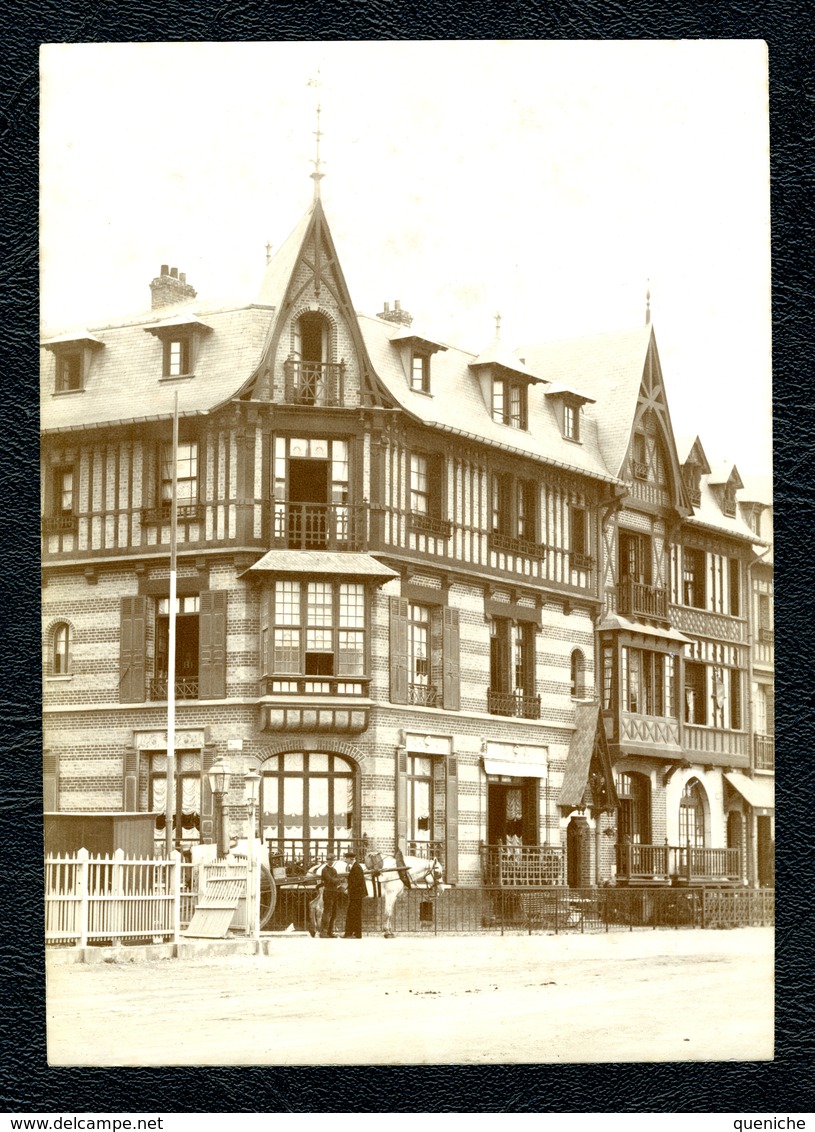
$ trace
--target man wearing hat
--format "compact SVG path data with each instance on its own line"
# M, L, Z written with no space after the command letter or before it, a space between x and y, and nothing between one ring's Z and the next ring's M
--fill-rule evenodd
M320 926L320 938L336 938L334 931L334 925L340 881L338 873L334 866L335 856L329 852L326 858L326 863L321 871L321 883L323 887L323 896L324 906Z
M347 879L347 887L348 903L345 924L344 938L362 938L362 902L367 893L364 871L358 860L356 852L350 849L345 858L351 863Z

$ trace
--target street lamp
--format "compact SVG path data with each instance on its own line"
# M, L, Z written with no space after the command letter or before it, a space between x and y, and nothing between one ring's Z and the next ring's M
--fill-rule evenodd
M217 856L224 857L228 852L228 847L226 843L225 800L230 784L230 773L228 764L220 757L207 771L207 776L212 794L215 800Z
M247 845L247 897L246 902L247 924L247 931L251 938L257 938L259 934L259 893L258 874L255 859L255 815L258 798L260 776L255 770L251 770L244 775L244 782L246 790L246 799L249 809L249 815Z

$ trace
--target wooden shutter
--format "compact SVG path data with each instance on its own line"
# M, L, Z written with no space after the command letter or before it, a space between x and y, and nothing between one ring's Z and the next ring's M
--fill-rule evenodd
M766 705L766 735L774 735L774 687L767 686L765 691Z
M390 601L390 699L392 703L406 704L408 700L408 600L400 598L392 597Z
M445 506L445 489L446 485L445 466L445 460L443 455L438 453L427 456L428 490L429 499L428 504L430 518L441 519L446 517Z
M43 755L43 808L45 813L58 811L59 807L59 756L44 750Z
M201 840L205 843L212 843L215 839L215 830L213 812L213 796L209 784L207 773L216 760L217 754L214 744L206 747L203 752L203 756L201 800Z
M456 710L460 709L460 651L459 610L445 606L442 611L443 617L443 707L449 709Z
M145 643L146 633L147 599L143 596L135 596L121 598L120 635L120 702L145 702L146 667L146 654Z
M138 798L139 766L140 754L136 748L127 748L124 753L123 760L123 784L122 807L125 812L135 812L139 811Z
M403 748L397 748L395 762L395 835L396 845L406 852L407 830L407 751Z
M226 698L226 627L227 595L226 591L203 591L200 596L199 633L199 699Z
M458 883L458 790L457 759L456 755L448 755L445 762L445 846L446 856L444 881L453 884Z

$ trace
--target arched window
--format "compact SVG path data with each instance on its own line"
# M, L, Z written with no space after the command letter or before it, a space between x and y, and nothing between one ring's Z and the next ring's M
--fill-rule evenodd
M704 803L701 785L697 779L692 778L685 784L680 802L679 821L679 828L680 844L683 848L688 845L694 848L704 847L705 841Z
M262 839L274 841L276 852L285 852L288 860L311 860L319 857L329 843L348 841L355 836L356 818L355 791L355 766L348 760L335 754L308 752L291 752L269 758L261 768L262 779L261 792Z
M51 668L52 675L59 676L69 675L71 670L71 654L72 640L71 627L66 623L60 623L54 627L52 635L52 645Z
M293 324L292 356L293 362L291 373L292 384L291 398L295 403L313 405L336 404L339 393L337 386L337 367L332 365L332 343L331 326L328 320L318 312L305 312Z
M585 683L585 660L582 653L579 649L574 649L571 655L571 694L572 698L586 698L588 694Z

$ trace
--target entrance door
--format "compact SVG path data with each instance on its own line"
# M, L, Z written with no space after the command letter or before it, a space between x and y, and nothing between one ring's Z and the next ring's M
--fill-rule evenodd
M511 844L533 846L538 844L538 833L537 790L539 779L517 778L505 783L489 782L488 787L488 843L493 846Z
M761 887L774 887L774 841L772 835L772 825L770 816L757 816L757 850L758 882Z
M291 458L289 462L289 526L288 533L289 547L295 549L325 549L327 544L327 532L329 477L329 460Z

